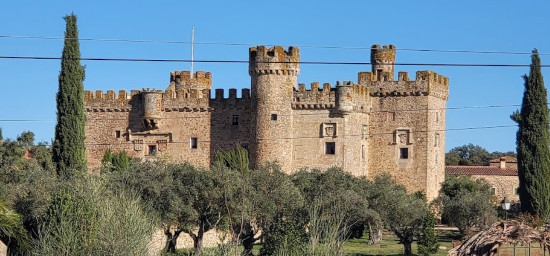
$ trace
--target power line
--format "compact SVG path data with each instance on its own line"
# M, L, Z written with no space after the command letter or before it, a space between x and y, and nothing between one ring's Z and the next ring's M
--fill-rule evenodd
M396 51L426 52L451 53L489 54L498 54L521 55L529 55L533 53L529 52L496 51L463 50L428 49L401 48L397 48ZM193 44L189 41L163 40L148 40L126 39L84 38L80 38L77 40L84 41L111 42L140 43L174 44ZM318 45L294 45L301 48L337 49L356 50L370 50L374 48L370 47L340 46ZM19 39L29 39L52 40L65 40L64 37L31 36L6 35L0 35L0 38ZM220 42L194 42L198 45L212 45L235 46L248 46L259 45L256 43L242 43ZM540 55L550 55L550 53L537 53ZM66 38L73 41L76 38ZM263 44L267 46L272 44ZM291 45L282 45L286 47Z
M530 67L530 64L495 64L451 63L394 63L390 64L381 64L384 65L407 66L432 66L455 67ZM133 62L176 62L189 63L193 60L186 59L153 59L131 58L79 58L79 60L86 61L110 61ZM371 62L341 62L319 61L283 62L253 62L256 63L287 64L304 64L327 65L371 65ZM28 56L0 56L0 59L9 59L32 60L61 60L61 57L50 57ZM207 63L229 63L248 64L252 61L244 60L194 60L192 62ZM550 65L540 65L541 68L548 68Z
M516 127L519 125L504 125L486 126L472 127L454 128L442 129L410 131L410 133L417 134L421 133L442 132L472 130L494 129L503 128L507 128ZM296 136L294 137L265 138L257 138L258 140L269 141L286 140L309 139L318 139L320 136ZM394 131L390 132L379 132L375 133L355 134L338 135L338 137L362 137L384 135L394 135ZM128 141L126 142L100 143L85 143L85 145L117 145L134 144L134 141ZM189 144L189 141L171 141L167 143L182 144ZM214 141L206 140L199 140L199 143L211 143Z
M423 112L443 110L454 110L477 109L497 108L516 107L521 107L521 104L508 104L506 105L497 105L475 106L470 106L450 107L440 108L418 109L405 109L387 110L371 111L365 112L366 114L373 113L379 113L390 112L394 113L405 112L414 112L421 111ZM56 122L56 120L34 119L0 119L0 122ZM197 119L212 118L209 116L185 116L187 117L159 118L164 120L173 119ZM322 115L326 115L326 113L301 113L299 114L279 114L279 116L296 116L294 115L303 116ZM97 119L88 119L91 120L129 120L126 118L99 118ZM550 103L546 104L549 105Z

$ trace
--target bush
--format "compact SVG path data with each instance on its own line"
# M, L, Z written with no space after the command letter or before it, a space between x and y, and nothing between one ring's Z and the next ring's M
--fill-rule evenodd
M113 191L106 188L101 177L90 177L84 180L76 180L72 183L66 184L60 192L56 193L49 208L46 220L33 244L32 254L37 255L142 255L148 254L150 239L153 233L155 225L154 219L150 213L142 207L139 197L127 191Z
M486 226L496 221L496 211L493 205L493 196L491 192L490 187L485 180L473 180L466 176L461 176L457 177L452 177L443 183L438 201L441 205L442 209L442 218L443 222L453 225L459 228L462 233L465 233L468 228L476 226Z

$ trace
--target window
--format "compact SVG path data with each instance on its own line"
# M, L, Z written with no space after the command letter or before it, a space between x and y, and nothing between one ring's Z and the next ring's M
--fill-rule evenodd
M148 148L148 152L150 156L152 156L156 155L157 151L157 149L156 145L149 145Z
M239 123L239 116L237 115L233 115L232 118L232 125L238 125Z
M363 139L367 137L368 131L368 127L367 125L363 125L362 130L362 137Z
M362 145L361 150L361 154L363 161L365 158L365 145Z
M400 148L399 154L399 158L402 159L408 159L409 157L409 153L408 148Z
M519 188L517 187L515 188L514 189L514 195L519 195Z
M271 114L271 119L272 121L276 121L278 117L277 114Z
M325 145L325 154L330 155L334 155L335 153L335 142L326 142Z
M394 112L387 112L387 121L396 121L396 113Z
M382 73L383 70L381 69L377 69L377 73L376 71L377 75L377 81L381 81Z
M197 149L198 147L198 138L191 138L190 143L190 147L193 149Z
M120 130L116 130L115 132L115 136L116 138L120 138L121 136L121 131Z
M496 194L496 190L493 186L491 189L491 194L494 195Z

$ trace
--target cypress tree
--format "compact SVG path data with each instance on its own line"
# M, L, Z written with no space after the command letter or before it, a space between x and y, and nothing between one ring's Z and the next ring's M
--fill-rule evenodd
M519 195L523 211L539 217L543 220L547 220L550 215L550 156L549 115L547 93L541 72L540 59L536 49L532 52L529 76L523 75L525 89L522 104L521 111L516 111L511 118L519 124L519 129L517 133L517 144L519 187Z
M78 175L85 172L86 165L84 140L85 136L84 90L83 83L85 75L84 68L80 63L80 55L77 25L77 20L76 15L72 14L64 17L66 23L66 27L64 45L61 62L61 70L59 76L59 86L56 99L57 105L57 124L55 130L55 138L53 144L53 160L56 166L57 173L60 178L67 179Z

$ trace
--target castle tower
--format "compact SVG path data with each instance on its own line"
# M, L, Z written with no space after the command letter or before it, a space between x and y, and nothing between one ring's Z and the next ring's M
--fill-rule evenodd
M381 48L378 44L371 46L371 56L372 72L376 78L377 81L394 81L394 68L396 49L395 45L388 45L390 46L385 45Z
M142 119L145 130L158 129L160 125L159 123L161 118L162 106L162 91L158 90L143 90L141 92L143 104L143 110Z
M249 48L249 73L251 77L252 121L252 140L250 160L253 166L258 166L264 163L277 161L281 165L283 172L292 172L293 148L293 132L292 101L293 89L297 87L297 77L299 73L299 48L290 46L287 52L282 46L276 46L268 49L264 46L258 46Z
M209 91L211 90L212 82L212 75L210 72L198 71L193 74L190 73L190 71L175 71L170 73L170 83L166 89L166 93L168 98L188 98L192 97L196 95L200 98L209 98ZM200 92L206 92L204 93L198 93Z

